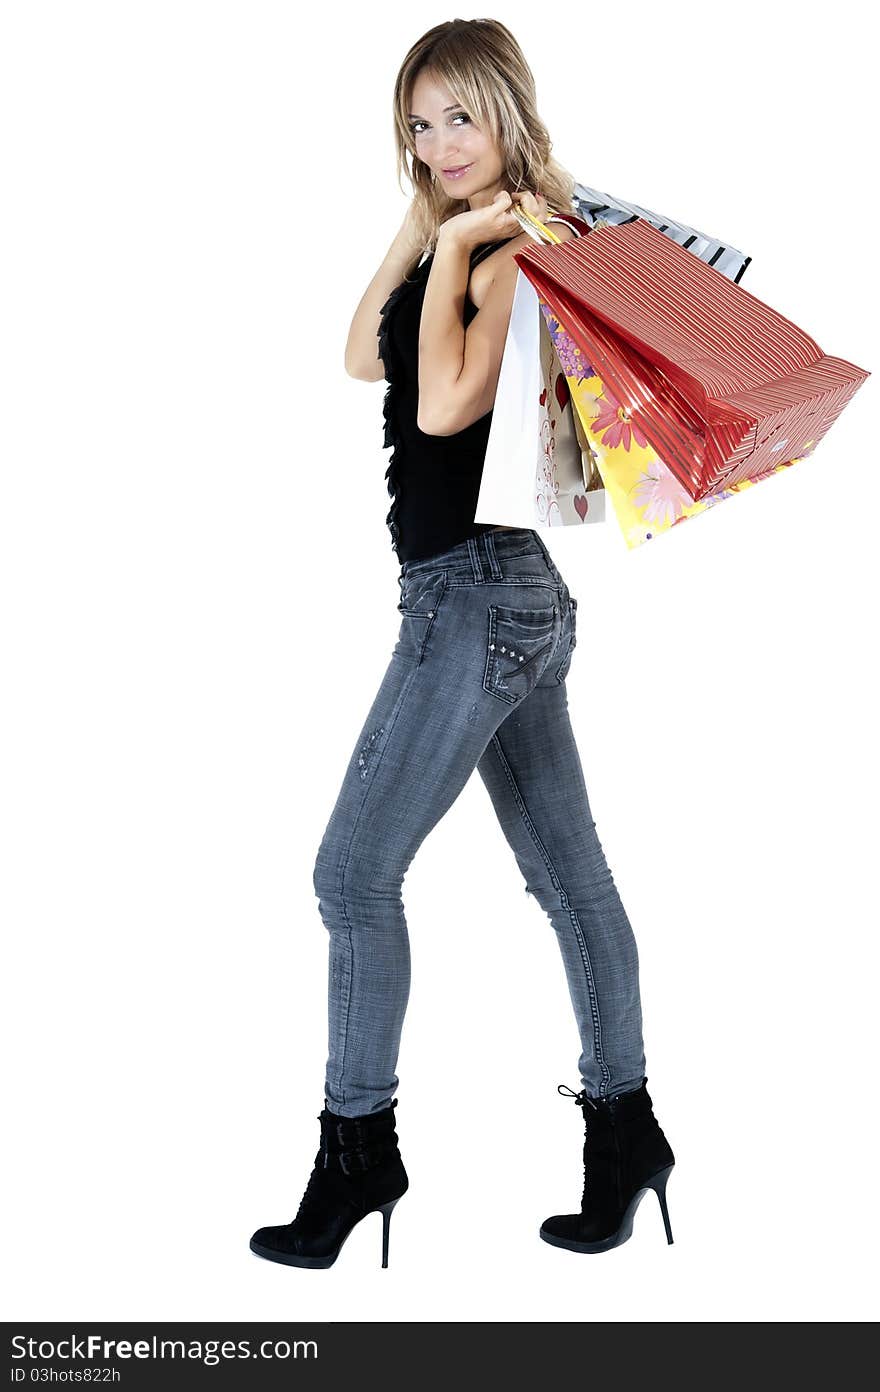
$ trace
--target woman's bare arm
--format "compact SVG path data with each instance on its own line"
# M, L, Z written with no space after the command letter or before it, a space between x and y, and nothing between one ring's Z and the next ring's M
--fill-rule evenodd
M379 381L385 376L385 367L378 355L378 335L382 307L392 292L417 265L422 249L413 238L410 220L410 208L379 268L371 280L358 305L350 327L345 352L345 369L348 375L358 380Z
M494 275L479 309L466 330L463 325L463 302L468 283L469 253L453 239L438 244L424 301L419 349L419 398L418 427L425 433L442 437L459 432L493 408L519 268L512 255L530 240L527 233L514 239L491 257ZM563 242L575 235L565 224L553 227Z

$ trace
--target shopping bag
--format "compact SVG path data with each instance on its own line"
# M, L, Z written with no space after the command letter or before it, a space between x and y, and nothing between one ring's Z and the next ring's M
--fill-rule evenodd
M618 401L596 372L584 367L585 357L545 304L540 306L561 361L569 366L566 378L576 418L581 422L604 486L603 497L607 498L630 550L687 518L701 513L799 461L795 459L775 464L765 473L718 490L695 502L649 444L637 425L622 412ZM802 458L812 451L805 448Z
M601 226L618 225L640 219L647 221L667 236L736 283L740 281L752 258L733 246L668 217L576 182L571 202L572 211L592 228Z
M550 332L528 278L519 271L496 392L475 520L528 528L603 521L605 516L603 483L580 419L573 408L567 383Z
M816 342L790 321L641 219L627 224L597 228L586 237L557 246L528 246L514 256L535 289L566 375L574 406L597 453L597 464L629 545L639 544L640 506L655 509L659 492L674 522L693 514L695 504L715 501L809 455L870 373L844 360L824 355ZM621 450L630 457L621 471Z
M597 449L584 425L584 414L575 410L567 390L570 380L560 366L558 350L534 287L520 267L498 381L475 518L479 522L532 528L602 522L606 517L604 481L599 470ZM553 222L565 221L579 237L594 229L643 219L731 279L739 280L751 259L740 250L667 217L576 183L570 210L553 212L541 223L515 204L513 210L524 230L538 243L554 245L562 241L552 230Z
M534 489L536 519L539 525L550 526L605 521L605 491L596 460L579 415L572 404L566 376L547 322L542 314L539 321L540 392L538 398L541 449Z

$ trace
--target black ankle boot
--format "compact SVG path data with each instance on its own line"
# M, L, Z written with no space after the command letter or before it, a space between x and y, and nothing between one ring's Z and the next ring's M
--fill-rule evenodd
M585 1180L580 1214L555 1215L546 1219L539 1233L546 1242L578 1252L601 1252L620 1245L631 1236L635 1211L648 1188L658 1194L668 1243L673 1242L665 1194L666 1184L676 1159L653 1113L646 1076L637 1090L600 1098L589 1098L584 1090L577 1094L563 1084L558 1086L558 1092L571 1096L583 1110L586 1132L584 1147Z
M312 1172L295 1219L287 1225L261 1228L251 1237L250 1250L273 1261L301 1267L326 1268L334 1263L346 1238L361 1219L374 1210L382 1213L383 1223L382 1268L387 1267L390 1218L394 1206L408 1188L408 1178L398 1150L394 1113L396 1098L386 1110L354 1118L337 1115L324 1108L318 1118L321 1125L321 1141Z

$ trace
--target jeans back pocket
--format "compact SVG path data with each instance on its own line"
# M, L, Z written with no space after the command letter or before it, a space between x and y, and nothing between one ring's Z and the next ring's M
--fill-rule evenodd
M486 691L511 704L515 704L529 694L538 682L555 646L558 609L556 605L537 609L525 609L493 604L488 608L488 634L483 686Z

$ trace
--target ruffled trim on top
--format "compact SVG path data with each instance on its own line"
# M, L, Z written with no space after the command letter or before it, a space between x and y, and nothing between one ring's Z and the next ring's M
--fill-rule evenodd
M416 268L411 279L403 281L393 290L380 311L380 324L377 332L379 357L384 363L387 386L383 401L384 447L393 447L385 474L389 495L393 500L385 520L391 534L392 549L399 554L400 532L398 517L400 502L401 481L399 472L402 461L404 446L398 430L397 415L397 394L401 380L397 352L390 336L390 321L399 301L423 283L430 269L433 253L429 253ZM485 243L472 250L471 257L472 267L486 253L509 241L513 237L497 242Z
M385 520L390 531L392 549L398 554L401 538L398 518L400 499L400 480L399 471L403 450L403 443L399 434L396 413L397 391L400 385L399 364L396 350L392 342L389 328L392 315L400 300L420 284L427 260L416 268L417 279L405 280L393 290L380 311L381 318L378 333L378 355L384 364L387 386L383 401L384 447L392 447L393 451L384 476L392 503Z

